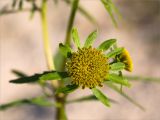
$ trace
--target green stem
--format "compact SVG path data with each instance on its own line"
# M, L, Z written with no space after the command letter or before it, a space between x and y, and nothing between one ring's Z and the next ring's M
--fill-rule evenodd
M40 14L41 12L42 27L43 40L44 44L44 51L47 63L48 68L49 70L53 70L55 69L53 60L52 55L51 47L50 46L48 30L47 17L47 0L42 0L42 4ZM61 103L62 105L62 107L57 108L57 113L56 113L57 115L56 116L58 115L61 116L61 111L64 109L63 104L65 103L56 98L59 98L59 95L55 95L56 101ZM56 81L53 81L52 84L54 89L58 87L59 85L60 84ZM59 119L56 117L57 119L59 120L61 119Z
M67 43L70 47L71 41L71 32L73 25L77 9L78 9L79 0L73 0L72 5L71 11L68 23L66 35L65 42L66 45ZM59 94L56 98L57 101L60 102L62 107L59 107L57 110L57 117L56 115L57 120L67 120L65 109L66 101L65 103L67 95L63 94ZM66 59L64 57L61 70L64 70L65 68Z
M65 44L69 45L70 47L71 43L71 31L73 27L73 25L75 18L76 13L78 8L79 2L79 0L73 0L72 5L71 11L68 23L66 34L65 40ZM66 61L66 59L64 58L62 63L62 67L61 70L64 70Z
M48 29L47 19L46 15L47 11L47 0L43 0L42 3L41 15L42 25L43 38L44 46L44 50L46 58L48 68L50 69L48 70L54 70L54 66L52 57L52 53L49 40Z
M47 0L43 0L42 3L40 14L41 14L42 28L43 39L44 47L44 51L46 59L47 65L49 70L53 70L55 69L53 60L51 47L50 44L48 31L47 16ZM56 81L52 81L52 84L54 88L58 87L58 82Z
M70 39L71 35L71 31L72 29L75 16L78 6L79 0L74 0L72 4L72 6L71 13L69 18L70 18L68 22L67 31L65 42L65 44L71 45L69 44L71 44L70 40L71 41Z
M41 11L42 27L43 36L44 46L45 54L47 62L47 63L49 70L53 70L54 68L53 60L52 58L52 54L49 41L48 28L46 13L47 13L47 0L43 0L42 2ZM70 17L68 24L66 37L65 42L65 44L71 45L70 44L71 29L72 29L75 16L75 12L76 13L79 1L80 0L74 0L72 6ZM66 120L67 118L65 112L65 105L66 95L59 94L54 97L56 97L56 101L60 103L61 105L61 107L57 108L56 117L57 120ZM64 61L62 65L62 69L64 70L64 65L66 60L64 58ZM55 84L53 84L53 85L55 89ZM59 85L61 84L57 84L57 88Z
M93 25L97 25L97 22L95 18L85 9L81 6L79 4L78 8L79 12L87 18ZM71 3L72 5L72 1L68 0L63 0L64 2L70 5Z
M61 106L56 109L57 110L56 113L56 120L67 120L67 116L65 110L65 103L66 105L65 101L66 99L64 98L67 98L62 95L63 96L59 96L61 95L57 96L57 100L60 104Z

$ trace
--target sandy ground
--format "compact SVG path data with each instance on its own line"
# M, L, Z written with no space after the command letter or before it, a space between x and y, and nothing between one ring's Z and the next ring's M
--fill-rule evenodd
M75 25L79 30L82 41L84 41L85 37L92 31L98 27L99 35L97 40L95 46L105 39L113 38L117 38L119 44L126 47L130 52L134 62L134 69L133 73L125 73L127 74L145 76L160 77L160 54L159 50L160 46L160 4L158 0L145 0L141 1L135 0L130 1L124 0L117 1L117 5L125 18L119 22L119 29L114 28L108 15L103 7L98 0L82 0L81 3L97 20L99 26L95 26L88 21L84 16L79 13L76 15ZM17 77L10 72L13 68L24 72L29 75L47 70L45 59L43 52L43 48L40 17L37 13L33 20L29 20L29 13L19 13L5 16L0 16L0 103L6 103L16 99L33 97L41 94L42 91L40 87L36 85L30 85L26 84L22 85L17 85L9 83L8 81ZM125 89L125 92L129 94L133 98L140 103L146 108L146 112L144 112L139 109L115 92L105 86L103 90L109 97L117 101L117 104L112 104L112 108L107 108L99 102L76 103L67 106L67 113L69 117L69 120L160 120L159 110L160 111L160 83L146 83L139 81L137 82L132 82L132 87L129 89ZM51 1L49 7L48 19L49 25L49 31L53 53L56 53L57 45L64 40L67 23L70 9L69 6L62 2L55 6ZM45 108L34 106L21 106L16 108L12 108L6 111L0 112L0 120L54 120L54 108ZM86 89L84 90L79 90L73 93L69 97L69 99L76 98L85 95L90 94L90 90ZM0 0L0 4L5 1Z

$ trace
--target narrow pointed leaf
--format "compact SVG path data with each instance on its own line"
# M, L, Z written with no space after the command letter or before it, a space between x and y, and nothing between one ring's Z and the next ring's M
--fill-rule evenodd
M13 69L12 72L14 74L18 77L26 77L28 76L24 73L18 70Z
M30 83L37 82L41 80L58 80L63 78L68 77L67 73L63 72L50 71L46 71L48 72L45 72L41 74L36 74L31 76L23 77L13 80L9 81L12 83L22 84L25 83Z
M23 8L23 0L20 0L19 3L19 10L22 10Z
M53 73L48 73L43 75L38 79L42 80L60 80L60 79L68 77L68 76L67 72L51 72Z
M110 70L116 71L120 71L124 69L125 68L125 64L121 62L116 62L118 63L114 63L110 65Z
M92 91L93 93L97 98L98 99L102 102L105 106L110 107L110 102L108 98L99 90L95 88L93 88Z
M9 103L3 104L0 105L0 110L5 110L9 108L13 107L24 104L28 103L28 101L24 99L25 100L20 100L14 101Z
M82 102L91 101L97 101L98 100L96 96L94 95L90 95L86 96L72 100L67 101L68 105L70 103ZM118 102L114 100L109 98L109 101L113 103L117 103Z
M56 94L60 93L64 93L65 94L70 93L77 89L79 87L76 85L67 85L67 86L59 88L56 90Z
M80 40L78 33L78 30L75 28L73 28L72 31L72 37L75 44L77 48L80 48L81 47Z
M111 6L112 8L115 13L118 17L120 19L122 19L122 15L119 10L112 1Z
M111 0L101 0L101 1L108 13L111 18L112 21L115 26L116 27L117 27L117 23L113 13L114 9L115 11L115 6L112 5L114 5Z
M106 51L107 50L114 44L116 43L116 39L110 39L108 40L107 40L100 44L101 45L97 48L100 50Z
M30 12L30 19L31 21L34 17L36 10L37 10L35 2L33 0L32 4L32 8Z
M18 0L13 0L12 4L12 8L15 8L17 1Z
M90 95L80 98L72 100L67 101L67 103L81 102L85 101L98 100L95 96L96 95Z
M91 33L87 38L85 42L84 47L88 47L92 45L95 40L97 36L97 31L95 31Z
M33 104L41 106L53 106L54 104L50 102L46 99L43 97L39 97L32 99L29 101Z
M124 49L123 47L121 48L117 48L107 54L106 57L111 58L113 58L117 55L121 54Z
M126 78L130 80L139 81L139 80L143 82L155 82L160 83L160 78L151 77L137 76L131 76L125 75Z
M40 78L41 74L35 74L35 75L24 77L23 77L16 79L8 81L11 83L21 84L26 83L31 83L39 81L39 76Z
M9 108L14 107L21 105L27 105L25 104L29 105L33 105L44 106L52 106L55 104L53 103L48 101L43 97L35 97L37 98L28 99L24 99L15 101L5 104L0 105L0 110L5 110Z
M71 48L67 45L62 45L64 44L60 43L59 46L61 54L65 55L64 56L65 58L66 56L66 58L71 56L71 52L72 52Z
M96 17L94 17L86 10L81 6L79 4L79 8L78 9L82 15L84 15L92 24L96 25L97 23L96 19L94 18Z
M118 87L110 82L106 82L107 85L112 89L118 93L125 98L130 102L142 110L145 111L145 108L136 101L129 96L125 93L121 91Z
M120 76L116 74L112 73L113 74L108 74L107 79L108 80L112 81L112 82L116 83L129 87L131 86L128 81L129 80L127 80L122 76Z

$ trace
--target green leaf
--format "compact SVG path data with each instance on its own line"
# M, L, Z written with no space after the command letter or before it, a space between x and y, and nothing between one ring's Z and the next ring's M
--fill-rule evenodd
M100 44L101 45L97 48L100 50L106 51L107 50L114 44L116 43L116 39L110 39L108 40L107 40Z
M20 0L19 3L19 10L22 10L23 8L23 0Z
M106 57L111 58L113 58L117 55L121 54L124 49L122 46L121 48L117 48L107 54Z
M18 0L13 0L12 4L12 8L15 8L17 1Z
M32 0L32 8L30 12L30 19L32 20L34 17L35 13L37 9L37 7L34 0L33 2Z
M139 81L141 80L143 82L155 82L160 83L160 78L149 77L139 76L129 76L125 75L126 78L130 80Z
M21 105L29 104L30 105L46 106L53 106L54 104L48 101L43 97L35 97L37 98L28 99L24 99L15 101L5 104L0 105L0 110L5 110L9 108Z
M122 16L120 12L116 6L115 6L113 2L111 2L111 6L113 10L119 19L122 19Z
M93 88L92 91L93 93L97 98L98 99L102 102L105 106L110 107L110 103L108 98L99 90L95 88Z
M95 18L85 9L80 5L78 7L79 12L83 15L91 22L94 24L97 24L97 22ZM64 0L64 2L68 3L66 4L71 4L73 2L69 0Z
M13 69L12 72L14 74L18 77L26 77L28 76L24 73L18 70Z
M67 103L72 103L79 102L88 101L95 100L99 100L94 96L96 95L90 95L80 98L72 100L67 101Z
M22 84L25 83L31 83L36 82L42 80L55 80L63 78L68 77L66 73L64 72L49 71L45 72L41 74L37 74L30 76L20 78L13 80L9 81L12 83Z
M31 76L25 77L23 77L9 81L9 82L14 83L20 84L27 83L37 82L38 81L40 76L42 75L40 74L36 74Z
M64 93L65 94L70 93L77 89L79 87L76 85L67 85L67 86L59 88L56 90L56 94L60 93Z
M145 108L136 101L129 96L125 93L121 91L118 87L110 82L106 82L107 85L112 89L118 93L125 98L130 102L142 110L145 111Z
M116 74L112 73L113 74L108 74L107 76L107 80L109 80L115 83L116 83L127 86L128 87L130 87L131 86L128 81L129 80L127 80L122 76L120 76Z
M97 36L97 31L95 31L91 33L90 34L87 38L85 42L84 47L88 47L92 45L95 40Z
M36 105L43 106L53 106L54 104L46 100L46 98L42 97L36 97L38 98L34 98L30 100L31 103Z
M118 63L114 63L110 65L110 70L116 71L120 71L124 69L125 68L125 64L121 62L116 62Z
M59 1L60 0L53 0L53 2L57 5Z
M0 110L5 110L11 107L18 106L19 105L28 103L28 101L24 99L24 100L15 101L10 103L5 104L1 104L0 106Z
M77 99L67 101L68 104L73 103L80 102L93 101L97 101L98 100L96 96L94 95L87 95L89 96L85 96ZM116 103L118 102L112 99L108 98L110 102L115 103Z
M101 0L102 3L110 16L114 25L116 26L114 27L117 27L117 23L113 13L113 12L115 9L117 13L117 9L114 8L116 8L113 3L112 0Z
M60 51L66 58L71 56L72 49L67 45L63 45L61 42L59 45Z
M50 72L52 73L48 73L43 75L38 79L43 80L60 80L60 79L68 77L68 76L67 72Z
M78 30L75 28L73 28L72 31L72 37L75 44L77 48L80 48L81 47L80 40L78 33Z
M97 22L95 18L96 17L94 17L86 10L81 6L79 4L79 8L78 9L80 13L86 17L89 21L95 25L97 24Z

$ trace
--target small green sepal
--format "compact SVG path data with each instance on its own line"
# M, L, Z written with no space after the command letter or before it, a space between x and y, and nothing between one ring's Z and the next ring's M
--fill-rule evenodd
M71 56L72 50L68 45L63 45L61 42L59 45L60 51L63 56L67 58Z
M121 48L117 48L110 52L105 56L108 58L113 58L117 55L121 54L124 49L122 46Z
M85 42L84 47L88 48L88 47L92 46L92 45L94 42L97 36L97 30L93 31L92 33L90 33Z
M124 69L125 69L125 64L121 62L116 62L118 63L114 63L110 65L110 70L115 71L120 71Z
M98 48L96 49L100 50L107 51L112 45L116 43L116 39L111 39L107 40L100 44Z
M75 44L77 48L80 48L81 47L80 40L78 33L78 32L77 28L73 28L72 31L72 37Z
M129 87L131 86L129 82L128 83L128 79L127 81L123 76L120 76L114 73L110 74L108 74L106 78L108 80L113 81L111 82L119 84Z
M57 88L56 93L56 94L61 93L67 94L72 92L78 88L78 85L72 84L73 85L68 85L64 87Z

